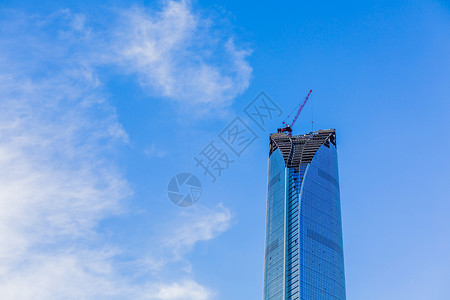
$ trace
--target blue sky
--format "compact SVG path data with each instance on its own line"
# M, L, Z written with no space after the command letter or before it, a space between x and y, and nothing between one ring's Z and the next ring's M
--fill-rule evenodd
M447 299L450 292L450 240L449 140L446 131L450 124L450 4L445 1L417 1L273 2L143 1L51 1L0 1L0 295L6 299L141 299L164 300L234 300L262 298L268 137L312 88L311 98L294 127L294 133L310 132L312 119L315 129L335 128L337 132L347 289L348 300ZM211 141L227 149L217 136L238 116L259 136L239 157L229 151L233 164L213 183L193 161ZM188 208L177 207L167 198L167 186L173 175L190 171L202 181L203 193L198 203ZM263 90L284 112L261 129L253 124L243 110Z

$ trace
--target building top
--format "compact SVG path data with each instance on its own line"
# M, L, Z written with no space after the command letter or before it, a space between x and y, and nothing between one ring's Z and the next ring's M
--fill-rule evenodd
M320 147L322 145L329 147L331 142L336 147L336 137L334 129L328 129L324 130L320 130L308 133L303 135L289 136L284 133L274 133L270 135L270 152L269 157L276 149L280 149L284 159L286 167L293 167L298 172L300 164L311 162L316 152Z

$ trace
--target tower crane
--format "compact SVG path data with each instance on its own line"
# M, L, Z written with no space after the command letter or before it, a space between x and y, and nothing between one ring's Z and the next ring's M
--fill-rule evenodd
M278 132L287 132L288 136L292 136L292 127L295 123L299 116L301 112L309 98L312 91L311 89L303 102L300 106L291 124L289 125L284 122L290 117L288 116L285 121L281 122L283 123L283 128L278 130Z

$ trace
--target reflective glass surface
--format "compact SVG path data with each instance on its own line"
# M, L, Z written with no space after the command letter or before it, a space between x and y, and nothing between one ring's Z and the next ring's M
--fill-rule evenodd
M272 300L299 299L310 300L333 299L342 300L346 299L342 238L338 172L336 147L329 143L320 147L309 164L301 164L297 173L293 168L286 168L283 157L278 149L273 152L269 159L267 213L264 288L264 300Z
M340 203L338 178L337 155L335 146L330 143L329 147L322 145L316 153L312 161L308 166L300 193L300 210L301 214L300 221L300 280L301 284L300 291L300 299L337 299L342 300L346 298L345 291L345 283Z
M285 299L284 296L284 256L285 210L285 163L280 151L276 150L269 158L268 185L266 236L265 269L264 278L264 299L281 300Z

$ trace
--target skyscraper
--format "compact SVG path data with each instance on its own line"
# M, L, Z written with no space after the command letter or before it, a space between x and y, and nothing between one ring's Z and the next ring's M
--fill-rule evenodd
M270 144L266 228L266 238L264 284L264 300L319 300L326 299L341 300L346 299L341 218L335 129L321 130L298 136L289 136L281 132L270 134Z

